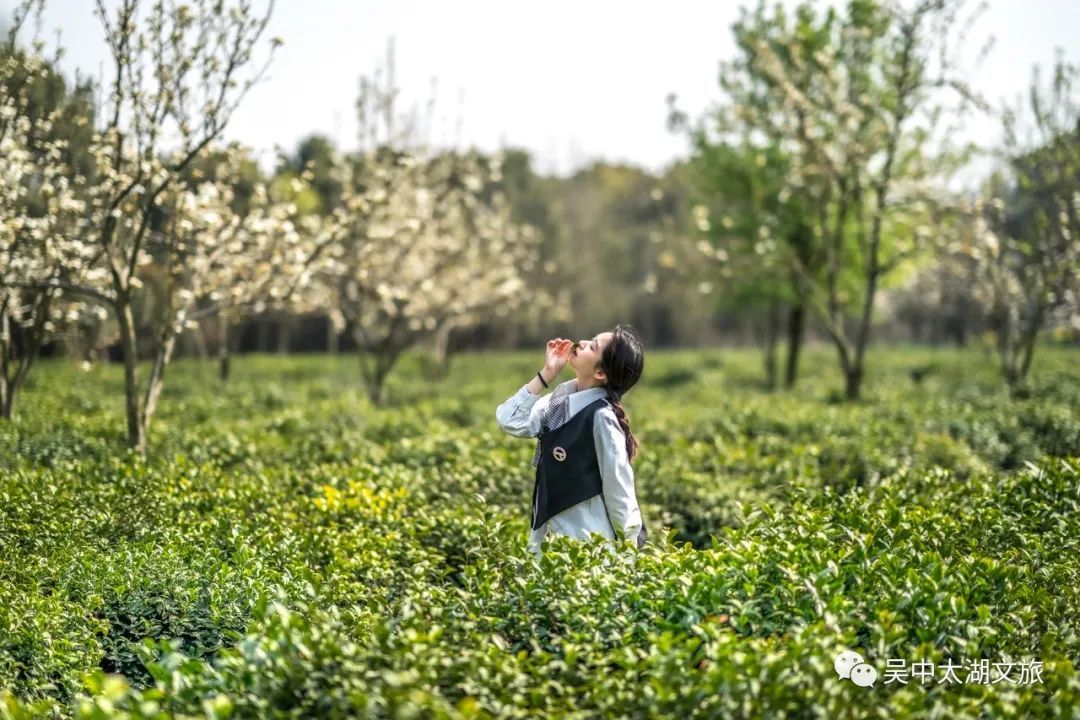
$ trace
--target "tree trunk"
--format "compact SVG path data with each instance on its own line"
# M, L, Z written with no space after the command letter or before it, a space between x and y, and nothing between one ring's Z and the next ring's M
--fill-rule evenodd
M439 328L434 337L432 360L427 379L434 380L445 379L449 373L451 362L451 356L449 349L451 335L457 326L453 323L449 323Z
M283 355L288 354L290 346L293 321L292 315L288 314L283 314L278 323L277 353Z
M19 359L14 376L4 382L7 386L6 401L0 409L0 416L6 419L13 419L16 396L24 384L31 368L38 356L41 344L41 337L39 333L43 332L44 328L39 326L32 329L36 336L26 340L25 354Z
M1018 376L1021 383L1026 382L1028 377L1033 357L1036 335L1034 334L1024 340L1024 345L1018 370Z
M1011 331L1017 325L1016 318L1012 318L1013 322L1007 323L1006 328L1010 329L1010 336L998 345L1002 348L1002 363L1006 381L1011 391L1015 391L1021 388L1026 384L1032 362L1039 328L1042 323L1043 310L1040 305L1035 310L1023 329L1017 336L1012 336Z
M419 337L404 330L405 316L397 315L391 320L387 334L374 343L359 322L352 322L353 334L357 344L357 354L368 389L368 394L373 404L382 405L388 401L386 379L406 349L414 345Z
M137 342L134 318L131 305L130 297L122 297L115 308L120 330L121 347L124 361L125 403L127 430L127 446L141 454L146 455L146 443L145 428L142 418L142 408L140 400L137 373Z
M152 418L155 412L157 403L163 387L165 372L171 360L178 335L171 327L166 330L166 334L161 338L149 380L142 417L143 424L142 433L145 443Z
M197 355L201 361L205 362L209 356L207 345L204 333L201 326L191 331Z
M8 379L0 376L0 419L9 420L13 420L13 412L15 396L15 389L9 386Z
M373 405L380 406L385 405L388 399L386 384L387 378L396 358L387 357L376 351L362 349L358 351L369 399Z
M790 308L788 318L787 356L785 376L785 387L789 389L794 387L797 379L800 353L804 335L805 308L801 303Z
M1011 346L1011 341L1006 341L999 345L999 351L1001 355L1001 360L1002 374L1007 384L1011 387L1019 386L1020 377L1018 365L1015 360L1017 353Z
M1020 382L1026 382L1029 374L1039 330L1043 324L1046 309L1040 301L1032 313L1028 322L1021 340L1021 349L1022 353L1019 368Z
M19 390L24 384L43 344L46 323L53 296L48 292L37 295L34 302L34 325L22 333L20 357L16 358L14 337L11 331L11 318L7 308L13 299L17 302L19 298L8 295L0 307L0 418L10 420L14 418L15 401Z
M765 353L764 362L767 388L770 392L775 389L777 378L777 349L779 333L779 302L774 300L767 311L765 333Z
M377 406L385 405L389 398L386 383L387 378L400 356L402 350L383 347L369 350L361 346L358 350L358 354L370 401Z
M219 326L218 349L219 371L219 379L223 382L228 382L230 375L231 356L230 337L230 323L228 318L223 314L218 317Z
M10 329L10 320L7 310L7 298L0 308L0 418L11 420L13 416L14 396L15 392L9 380L9 359L11 355L12 339Z
M863 369L860 361L858 363L844 370L845 382L845 396L847 400L852 401L860 399L861 385L863 377Z
M385 391L382 386L384 378L379 377L379 367L378 354L358 324L354 324L352 330L356 348L356 354L369 400L375 405L381 405L385 398Z
M269 342L269 318L264 314L256 318L256 348L259 353L264 353L268 352Z
M326 324L326 352L331 355L337 355L339 351L340 339L338 330L332 318L327 317Z
M367 388L369 399L373 405L384 406L388 399L386 385L385 386L386 374L378 371L368 382Z
M1024 368L1024 356L1031 354L1026 352L1023 345L1024 339L1021 335L1018 327L1020 323L1019 312L1013 307L1001 307L998 313L997 333L998 337L998 350L1003 376L1011 392L1022 386L1025 375Z
M953 337L957 347L961 349L967 347L967 317L966 313L955 319L952 331Z

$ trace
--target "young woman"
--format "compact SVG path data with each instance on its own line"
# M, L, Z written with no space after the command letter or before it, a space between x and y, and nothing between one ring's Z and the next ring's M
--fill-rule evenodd
M593 531L612 541L633 540L641 548L647 535L636 498L632 462L639 444L632 432L620 399L638 382L644 366L644 350L638 333L629 325L618 325L611 331L577 342L556 338L547 343L545 367L498 408L495 414L502 430L516 437L538 437L537 450L532 464L536 467L529 548L539 559L543 539L549 533L587 540ZM577 377L560 384L549 395L540 395L545 388L549 388L568 362Z

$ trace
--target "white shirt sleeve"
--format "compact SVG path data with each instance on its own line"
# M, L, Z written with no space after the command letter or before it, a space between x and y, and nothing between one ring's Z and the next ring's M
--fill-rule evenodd
M512 436L526 438L538 435L544 412L550 402L551 394L542 396L533 394L528 391L526 383L517 392L498 407L496 411L496 418L501 429Z
M634 485L634 473L627 454L624 435L613 410L606 406L599 409L594 416L593 428L605 502L609 518L617 536L621 530L624 539L635 541L642 523Z

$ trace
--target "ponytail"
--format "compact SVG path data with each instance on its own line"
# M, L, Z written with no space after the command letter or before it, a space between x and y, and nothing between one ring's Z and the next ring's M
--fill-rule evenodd
M630 461L633 461L637 453L639 442L632 432L630 427L629 418L622 404L620 394L613 390L609 385L604 385L608 399L625 437L627 456Z

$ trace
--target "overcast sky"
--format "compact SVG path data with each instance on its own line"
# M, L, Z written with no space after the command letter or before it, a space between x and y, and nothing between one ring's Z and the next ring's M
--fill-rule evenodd
M730 26L737 16L739 2L672 0L662 2L566 1L530 2L462 0L278 0L268 33L286 41L276 54L267 80L252 90L233 118L226 135L252 145L269 165L275 144L290 148L312 131L332 136L342 148L356 147L355 103L359 74L371 72L385 56L388 38L394 37L398 78L406 104L426 105L433 76L438 80L435 139L490 150L509 145L531 150L538 171L567 173L594 159L629 162L657 171L686 152L685 140L666 131L666 94L676 92L681 107L696 116L718 96L717 63L734 55ZM1080 0L992 0L968 44L971 55L988 35L995 36L995 48L972 82L992 99L1014 96L1028 85L1032 64L1051 65L1055 45L1063 48L1070 59L1080 62ZM93 0L47 0L45 30L60 28L67 52L66 65L99 75L105 57L99 22L92 14ZM974 140L991 143L996 137L996 125L976 120L970 125ZM7 16L13 0L0 0Z

